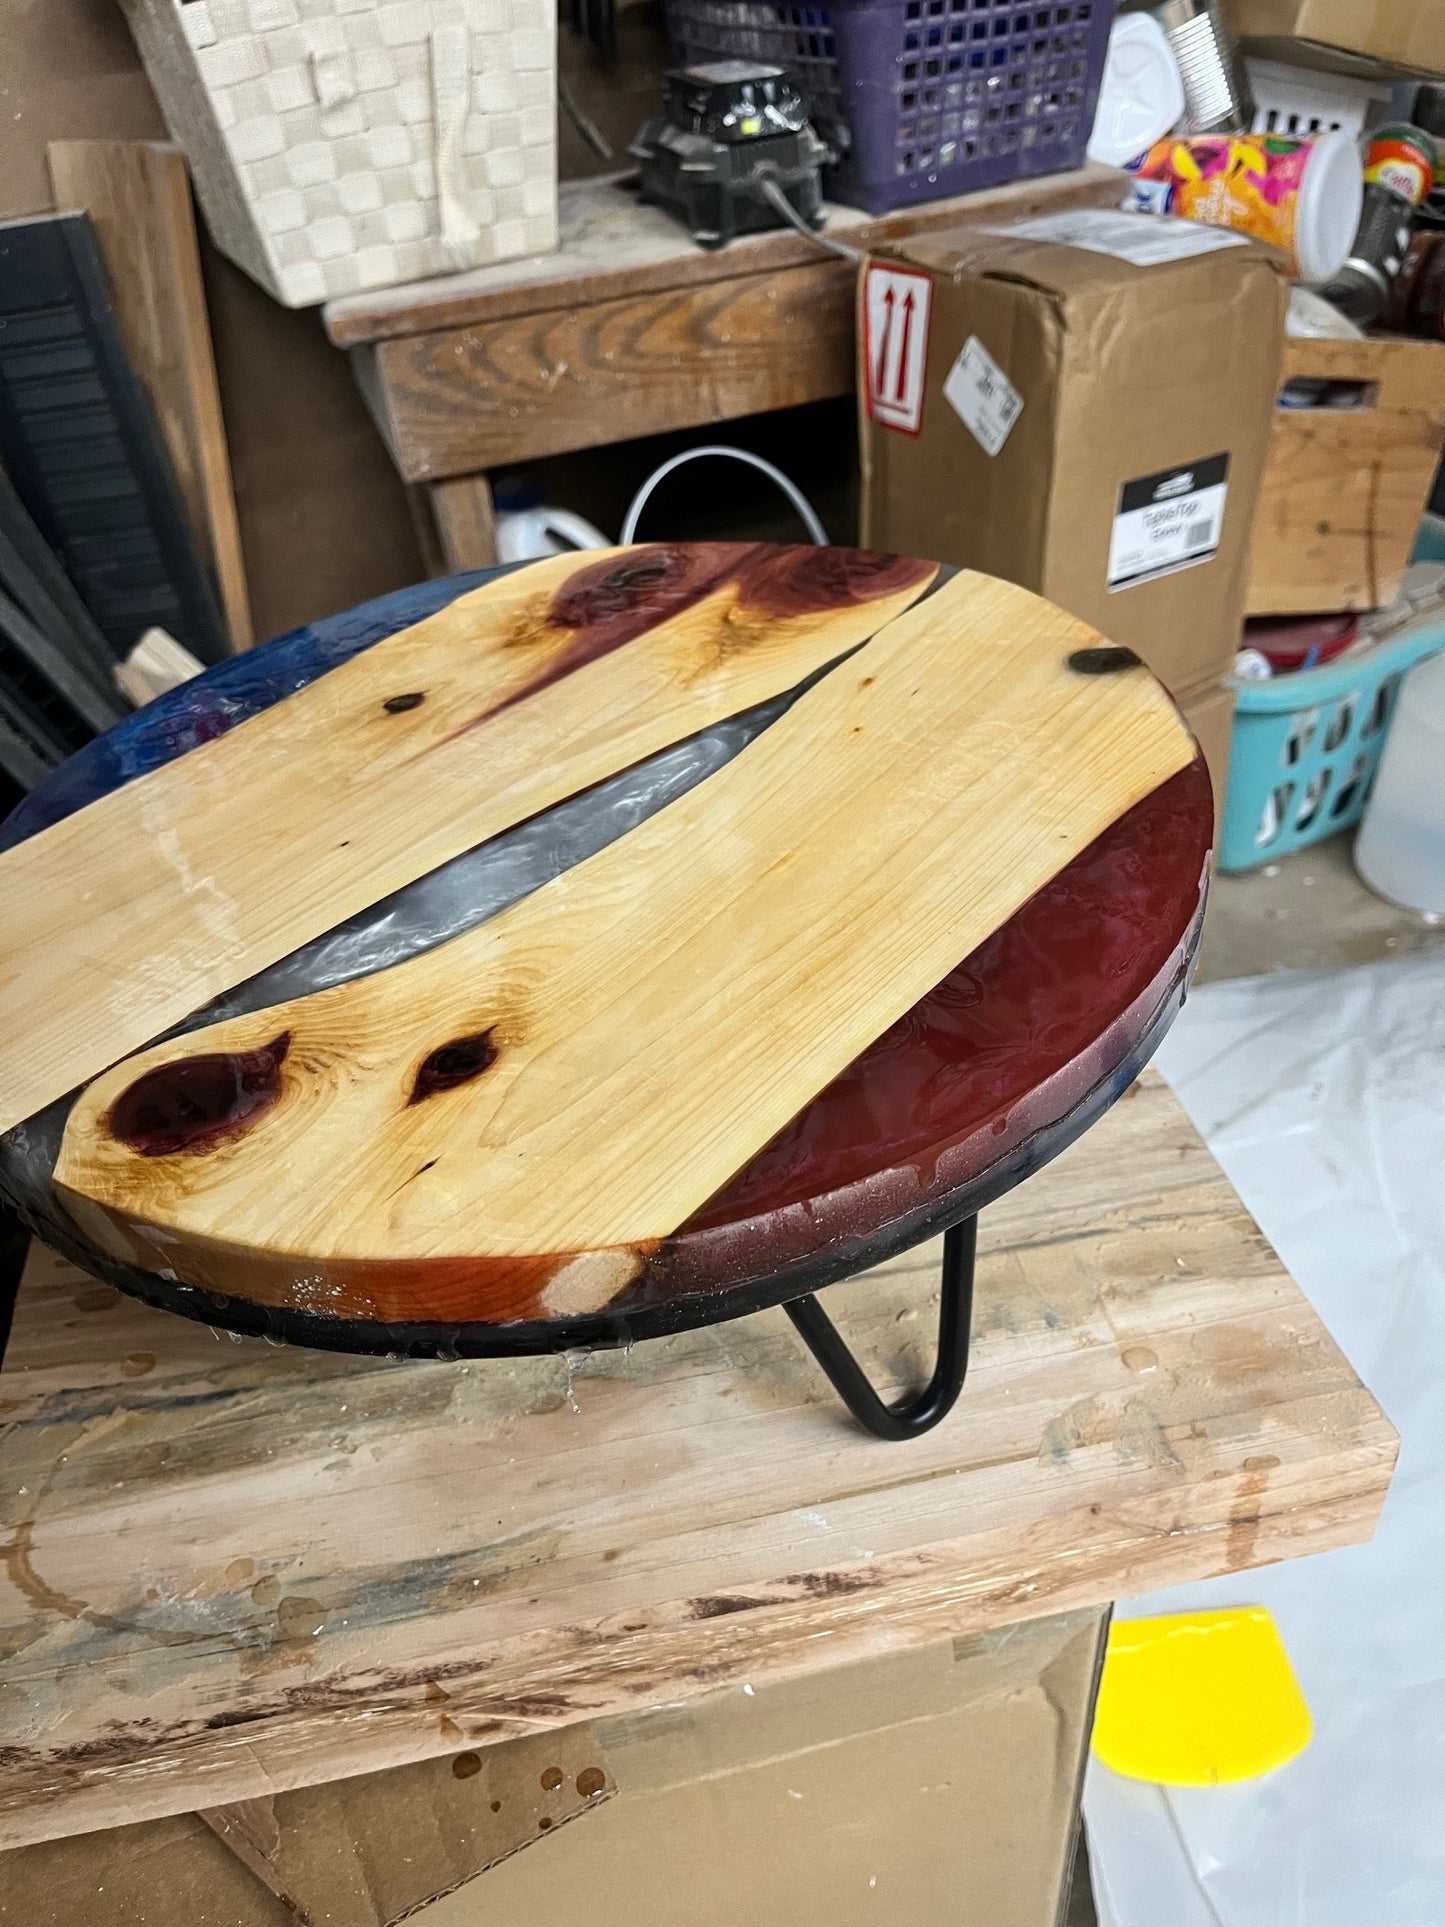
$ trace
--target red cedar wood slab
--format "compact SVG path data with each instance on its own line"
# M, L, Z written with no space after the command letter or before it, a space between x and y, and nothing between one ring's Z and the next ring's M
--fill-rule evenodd
M788 229L743 237L721 250L700 249L668 215L642 203L614 177L565 183L559 188L560 249L555 253L333 300L321 312L332 343L350 348L400 336L591 303L622 295L658 291L818 263L819 247ZM828 208L828 231L859 247L974 220L1025 219L1040 212L1117 204L1128 181L1120 171L1090 163L1080 170L1004 185L877 218L843 206Z
M8 1129L288 952L479 842L707 726L786 689L868 637L921 595L936 573L934 564L834 548L695 543L553 556L483 585L325 674L283 701L0 854L0 1129Z
M1096 647L1098 634L1027 591L965 570L889 623L709 779L632 831L483 925L394 968L163 1043L96 1080L72 1110L55 1179L71 1215L107 1253L198 1286L329 1316L494 1323L601 1312L641 1275L648 1257L860 1054L1126 812L1194 761L1194 745L1167 696L1130 651ZM1200 822L1193 857L1197 882L1209 844Z
M1254 1225L1166 1087L1152 1073L1066 1154L984 1215L970 1383L949 1420L905 1449L857 1433L779 1311L585 1360L399 1364L220 1342L203 1328L140 1307L43 1252L33 1258L0 1384L0 1504L8 1585L0 1586L0 1841L9 1845L270 1794L769 1676L788 1676L1369 1538L1396 1458L1396 1436ZM894 1389L926 1367L936 1313L936 1245L830 1291L828 1302L879 1383Z

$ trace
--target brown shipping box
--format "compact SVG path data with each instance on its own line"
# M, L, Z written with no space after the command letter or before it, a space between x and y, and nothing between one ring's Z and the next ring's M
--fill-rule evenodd
M1356 74L1388 77L1398 71L1423 74L1445 74L1445 0L1227 0L1227 16L1251 53Z
M790 1679L771 1680L307 1790L0 1852L0 1924L25 1927L389 1927L406 1918L421 1927L744 1927L869 1927L879 1921L921 1927L1054 1927L1063 1915L1106 1613L1087 1609Z
M997 574L1038 592L1141 655L1187 710L1215 697L1240 643L1252 520L1277 392L1287 291L1278 255L1251 241L1161 217L1089 210L992 232L962 228L882 248L860 277L860 393L864 542ZM1040 236L1071 233L1079 245Z

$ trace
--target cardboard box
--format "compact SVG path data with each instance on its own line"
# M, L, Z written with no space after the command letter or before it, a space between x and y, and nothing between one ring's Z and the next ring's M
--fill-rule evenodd
M1392 602L1400 587L1445 443L1445 343L1399 338L1373 338L1362 341L1289 339L1285 346L1280 382L1309 377L1362 384L1357 407L1276 408L1256 515L1246 606L1251 616L1374 609Z
M1234 689L1217 683L1189 697L1181 705L1185 719L1197 739L1209 770L1214 797L1216 847L1224 808L1233 736L1235 697Z
M1057 1927L1067 1886L1106 1615L1085 1611L647 1711L233 1808L133 1826L0 1854L0 1922L12 1927L231 1927L388 1927L404 1916L430 1927L553 1927L576 1920L595 1927L873 1927L882 1920L917 1927Z
M1445 73L1445 0L1227 0L1226 13L1249 53L1355 75L1388 78L1398 73L1429 75Z
M882 249L861 277L863 541L979 569L1033 589L1141 655L1181 700L1217 683L1236 653L1243 614L1250 526L1277 391L1286 291L1278 256L1252 242L1175 220L1090 210L993 232L958 229ZM1078 245L1043 237L1070 233Z

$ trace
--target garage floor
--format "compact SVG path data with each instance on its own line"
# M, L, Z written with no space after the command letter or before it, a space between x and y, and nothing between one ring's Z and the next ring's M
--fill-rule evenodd
M1215 876L1196 979L1201 983L1285 969L1320 970L1367 962L1445 941L1445 916L1433 920L1392 906L1370 892L1357 876L1350 857L1355 832L1350 831L1248 874Z

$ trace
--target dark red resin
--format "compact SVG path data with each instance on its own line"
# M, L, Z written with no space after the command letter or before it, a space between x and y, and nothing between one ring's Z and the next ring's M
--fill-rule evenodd
M281 1089L281 1068L290 1046L290 1033L283 1033L267 1045L249 1052L205 1054L178 1060L147 1071L114 1100L107 1122L112 1135L141 1155L153 1157L206 1151L240 1134L275 1104Z
M833 1082L677 1235L782 1211L910 1163L924 1176L940 1148L997 1121L1086 1052L1154 981L1184 940L1199 909L1212 830L1212 791L1206 767L1199 759L1122 816Z

